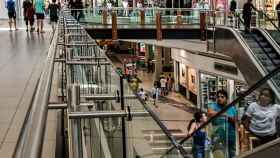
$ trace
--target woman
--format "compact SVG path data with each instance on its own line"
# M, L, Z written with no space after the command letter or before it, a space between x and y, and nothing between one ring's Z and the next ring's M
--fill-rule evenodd
M190 135L194 132L195 132L193 136L193 145L192 150L193 154L193 158L204 158L205 156L205 147L207 136L206 131L201 129L201 130L196 131L205 121L206 123L207 117L206 119L205 113L200 112L196 112L194 115L194 117L190 122L188 126L188 135Z
M277 138L276 121L276 120L280 113L280 106L276 104L275 103L275 96L274 92L270 89L269 88L265 88L260 91L258 101L250 104L242 120L244 125L246 129L248 129L252 132L260 139L260 144L264 144Z

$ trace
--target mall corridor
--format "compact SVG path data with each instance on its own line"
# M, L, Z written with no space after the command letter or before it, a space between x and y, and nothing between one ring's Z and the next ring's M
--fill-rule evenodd
M14 150L22 126L37 83L42 70L42 67L47 55L50 41L50 34L47 32L43 34L32 33L26 32L24 28L20 26L19 30L10 32L8 30L7 21L0 21L0 36L1 40L0 45L1 50L0 55L0 126L0 153L1 157L11 157L12 153Z

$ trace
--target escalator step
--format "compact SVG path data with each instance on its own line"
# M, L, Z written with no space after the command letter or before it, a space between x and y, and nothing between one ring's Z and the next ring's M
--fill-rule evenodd
M273 61L276 65L280 65L280 59L274 59Z

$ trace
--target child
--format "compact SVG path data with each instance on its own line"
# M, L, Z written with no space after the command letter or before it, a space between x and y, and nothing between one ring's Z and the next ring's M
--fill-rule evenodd
M57 23L58 19L58 13L60 9L60 8L58 4L56 4L56 0L52 0L52 2L49 6L48 8L49 10L50 16L50 20L52 27L53 32L54 32L56 23Z

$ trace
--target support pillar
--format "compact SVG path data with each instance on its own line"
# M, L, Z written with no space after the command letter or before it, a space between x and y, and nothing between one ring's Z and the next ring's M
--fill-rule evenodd
M145 14L144 10L140 10L140 23L141 25L145 25Z
M176 22L177 25L181 25L182 23L182 16L181 11L177 11Z
M164 48L157 46L156 45L155 54L154 52L155 60L155 68L154 77L155 81L159 81L160 74L162 73L162 49Z
M206 40L206 28L205 30L206 26L206 14L203 10L201 13L200 11L200 28L201 36L201 40L204 41Z
M106 9L105 8L102 12L102 24L105 25L107 24L107 15L108 17L107 13L108 14Z
M117 40L117 16L116 12L112 12L112 40Z
M162 34L161 21L161 17L160 12L157 12L156 15L156 26L157 36L157 40L162 40Z

